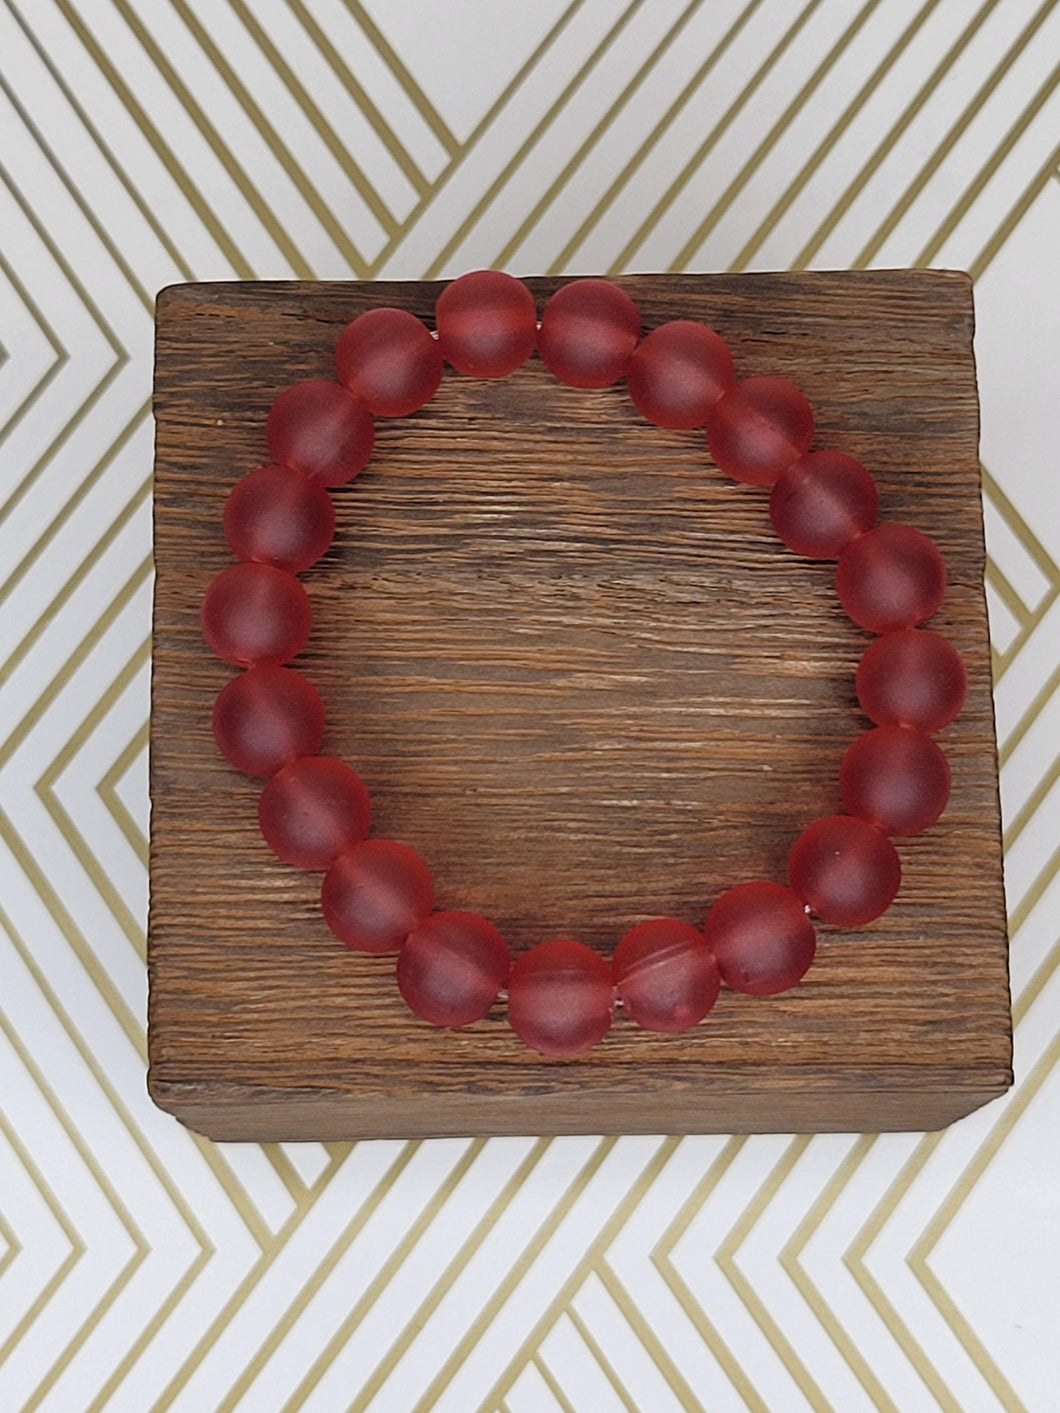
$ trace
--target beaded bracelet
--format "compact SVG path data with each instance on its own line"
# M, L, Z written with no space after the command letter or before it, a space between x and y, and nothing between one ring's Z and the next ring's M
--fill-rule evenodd
M269 411L265 434L272 461L238 481L224 507L224 533L240 563L222 572L206 590L201 619L206 642L221 659L246 669L220 691L212 726L221 754L246 775L269 778L258 803L261 834L281 861L325 872L320 903L328 928L352 950L396 953L397 988L413 1013L436 1026L461 1027L482 1019L506 990L509 1024L524 1043L545 1056L571 1057L607 1035L617 1002L640 1027L676 1033L700 1023L725 985L752 995L772 995L794 987L812 964L817 940L810 914L825 923L856 928L882 915L898 891L902 869L891 836L916 835L936 821L948 799L951 778L945 756L930 736L960 712L967 688L962 658L945 639L918 626L935 612L945 592L946 570L936 545L910 525L878 525L874 479L856 459L836 449L811 449L815 422L810 405L790 381L764 376L735 380L732 356L719 334L697 321L669 321L642 338L639 311L624 291L604 279L574 279L548 299L538 323L534 297L523 283L499 271L478 271L453 281L436 302L436 335L408 311L377 307L352 321L336 345L337 381L310 379L286 388ZM369 837L369 794L355 770L319 752L325 724L320 696L304 676L282 665L302 651L312 626L309 598L295 576L319 560L332 540L336 516L326 488L346 484L365 467L374 446L374 417L402 417L424 406L439 386L445 362L471 378L501 378L522 365L535 350L562 383L593 390L625 378L633 404L648 421L673 430L705 427L707 448L719 470L741 482L771 487L769 510L778 537L799 556L835 560L839 602L855 623L877 635L856 668L856 696L874 726L850 745L838 774L844 813L815 820L797 838L788 857L788 885L756 880L731 887L711 905L702 930L671 917L642 921L621 938L610 965L592 949L566 938L535 945L512 962L503 937L487 918L462 910L433 911L432 876L415 851L394 840Z

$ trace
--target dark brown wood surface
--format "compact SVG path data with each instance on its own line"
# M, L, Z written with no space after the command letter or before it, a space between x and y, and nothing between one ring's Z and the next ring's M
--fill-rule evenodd
M260 283L173 286L158 297L155 633L151 764L150 1089L158 1104L215 1138L274 1139L493 1133L936 1128L971 1110L1010 1084L1010 1026L996 772L985 603L970 286L964 276L936 271L624 278L649 328L676 316L706 319L731 343L740 375L774 373L795 379L817 409L818 442L857 454L878 479L882 519L909 520L936 539L948 562L951 588L933 623L963 651L972 683L965 714L939 737L953 766L953 801L939 826L900 846L905 878L897 904L860 933L820 927L817 963L794 993L766 1001L725 992L705 1023L681 1037L651 1036L620 1017L607 1041L582 1059L557 1064L523 1049L507 1028L502 1009L463 1033L438 1031L409 1016L392 983L393 959L354 956L331 937L318 912L319 876L282 866L256 829L257 784L236 774L216 752L208 726L213 699L233 671L210 656L199 637L198 608L209 579L231 562L220 514L233 481L263 460L266 409L283 386L304 376L331 376L334 342L352 316L378 303L400 304L430 321L439 285ZM320 688L330 722L324 748L356 766L372 793L375 832L415 846L437 877L437 906L482 910L518 949L553 936L572 936L608 953L633 921L666 913L697 924L726 885L759 877L784 880L787 849L808 820L838 808L836 771L846 745L866 726L853 695L853 670L868 639L838 608L830 565L797 559L770 532L766 492L726 481L709 462L701 433L662 432L639 419L622 386L589 393L558 386L536 358L506 381L477 383L448 372L433 403L414 417L379 423L376 456L357 480L334 493L339 525L333 549L304 577L315 613L312 641L297 663ZM531 281L543 298L559 281Z

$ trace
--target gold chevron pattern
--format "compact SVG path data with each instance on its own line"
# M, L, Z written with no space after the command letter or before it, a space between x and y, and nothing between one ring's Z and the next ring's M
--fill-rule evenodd
M1060 329L1060 6L1050 0L556 0L504 6L445 0L0 0L0 1409L21 1413L331 1412L480 1413L802 1413L1046 1413L1055 1407L1060 1056L1060 528L1055 487ZM490 263L528 272L939 265L969 269L977 281L985 498L1015 1004L1017 1083L1011 1094L942 1134L389 1142L348 1145L210 1145L152 1107L144 1087L152 298L178 279L442 277Z

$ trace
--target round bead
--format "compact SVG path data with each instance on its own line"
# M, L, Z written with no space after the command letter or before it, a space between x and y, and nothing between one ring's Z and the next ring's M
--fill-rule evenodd
M367 839L351 846L338 856L325 875L321 895L322 912L327 925L338 938L353 949L376 954L397 950L411 931L427 917L433 905L433 883L427 867L414 851L390 839Z
M856 673L857 696L865 714L878 725L903 725L929 732L940 730L957 716L964 704L967 690L967 676L960 654L946 639L926 629L909 628L891 633L872 642L863 655Z
M734 886L721 895L708 912L704 928L707 944L714 953L722 979L732 989L752 995L774 995L794 987L811 966L816 950L816 935L801 903L789 889L764 880Z
M235 665L246 666L258 663L283 663L296 656L308 639L311 628L311 611L309 599L302 585L289 574L270 566L245 562L225 570L212 581L204 597L201 612L201 627L206 642L218 657Z
M887 835L913 836L930 827L942 814L950 793L950 772L946 756L930 737L917 730L901 726L880 726L863 734L848 748L840 768L839 785L844 807L852 814L867 821Z
M410 932L398 955L396 974L398 988L408 1007L419 1017L437 1026L456 1027L471 1024L487 1014L507 980L511 962L503 937L490 922L474 913L454 910L432 914Z
M259 825L268 846L286 863L309 869L327 869L344 849L367 836L370 820L370 805L367 791L359 776L342 762L329 757L313 756L296 758L271 778L259 800Z
M612 960L611 979L627 1014L642 1028L675 1034L698 1024L714 1005L721 987L717 964L703 934L691 926L676 919L663 918L644 921L627 932L617 946Z
M839 815L814 820L802 833L791 848L788 863L789 877L793 891L822 921L845 927L859 927L879 917L892 903L901 882L901 866L895 847L876 828L860 819Z
M605 961L589 947L566 939L542 943L523 953L514 964L508 984L508 1019L512 1028L525 1045L547 1056L570 1057L591 1048L605 1036L611 1025L614 1000L610 969Z
M911 525L888 523L879 526L852 540L839 555L836 573L837 594L844 609L856 624L875 633L887 633L916 625L931 616L941 603L946 588L946 570L942 556L932 541Z
M361 471L371 456L374 443L374 425L368 409L337 382L320 379L310 379L293 385L280 394L269 412L266 424L266 438L270 453L276 463L295 469L324 486L344 485Z
M364 313L347 326L340 338L336 350L336 365L340 380L375 415L390 417L403 416L418 410L433 396L441 381L443 366L442 351L422 321L406 310L382 307Z
M748 484L771 485L781 473L808 450L814 436L814 416L809 403L792 383L783 379L768 377L754 377L737 382L713 407L706 421L707 445L717 466L726 475Z
M662 325L652 331L636 349L629 363L627 383L631 399L642 416L655 425L672 429L690 429L704 425L710 410L733 383L734 373L732 355L722 338L707 325L692 320L677 320Z
M225 535L232 550L240 560L265 563L294 575L313 565L326 551L334 535L335 515L331 499L323 485L309 480L299 472L280 466L266 466L251 472L236 483L226 502L223 520Z
M324 709L317 691L307 679L297 672L277 666L263 665L253 667L234 678L224 687L216 699L212 719L213 733L220 752L236 769L250 776L270 776L297 757L314 754L320 747L325 727Z
M560 382L577 388L596 389L613 384L625 374L640 335L640 317L636 306L626 293L608 281L596 277L573 281L561 287L545 305L538 334L538 351L547 368Z
M502 378L522 365L533 352L537 340L536 309L533 296L526 285L504 272L493 270L481 270L459 277L445 289L436 303L436 325L442 357L461 373L476 378Z
M837 450L824 449L808 452L781 472L773 486L770 499L770 516L777 535L794 553L813 559L834 559L852 539L872 528L876 520L879 499L873 478L857 460Z

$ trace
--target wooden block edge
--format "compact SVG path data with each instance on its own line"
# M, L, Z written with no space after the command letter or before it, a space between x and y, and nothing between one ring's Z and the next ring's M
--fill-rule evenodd
M475 1137L585 1134L584 1107L571 1094L478 1096L460 1092L420 1097L278 1094L256 1087L161 1079L152 1069L146 1084L153 1102L190 1129L216 1141L350 1141L387 1138ZM703 1104L684 1103L661 1122L658 1092L602 1094L594 1110L593 1134L670 1133L936 1132L1006 1093L1014 1083L1012 1069L984 1065L943 1084L910 1087L897 1084L861 1083L848 1088L784 1092L751 1085L722 1094L704 1095ZM620 1117L610 1119L612 1097Z

